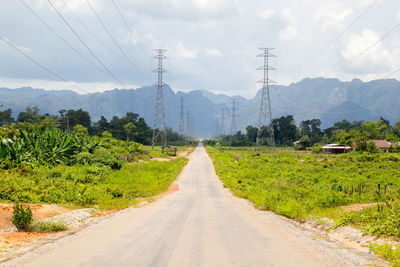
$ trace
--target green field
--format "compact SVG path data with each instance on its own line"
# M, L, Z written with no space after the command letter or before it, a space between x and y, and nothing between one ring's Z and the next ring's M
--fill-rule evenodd
M78 132L69 134L56 129L36 130L16 131L7 133L10 138L0 143L0 201L7 202L71 204L78 206L96 206L100 208L117 209L123 208L136 203L138 198L144 198L151 197L166 191L189 160L185 157L173 157L166 153L162 154L159 146L152 150L137 143L117 140L110 137L92 137ZM178 152L187 149L186 147L179 147ZM161 157L164 161L156 160Z
M219 149L207 146L207 151L213 161L217 173L226 186L237 196L248 199L259 209L272 211L285 216L303 221L311 216L329 217L335 219L338 226L348 224L361 228L365 232L386 236L400 238L400 205L398 199L400 184L400 155L379 153L375 154L363 153L352 153L340 155L334 155L286 152L264 153L253 149L232 151L227 148ZM340 207L354 203L380 203L375 206L363 210L346 213ZM360 193L355 192L359 184L361 188ZM384 189L385 185L389 188L384 195ZM381 187L378 193L378 183Z

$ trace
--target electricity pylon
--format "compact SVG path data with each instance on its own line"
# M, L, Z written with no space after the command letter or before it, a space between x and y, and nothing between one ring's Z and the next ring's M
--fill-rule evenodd
M269 70L277 70L269 65L269 59L276 56L269 52L274 48L258 48L263 52L256 57L263 57L263 66L256 69L263 71L263 79L257 82L263 85L262 89L262 93L259 113L258 130L256 142L256 146L260 146L263 140L266 139L268 143L268 145L272 145L275 150L274 131L272 124L271 100L270 97L270 83L276 83L269 78ZM266 138L263 138L264 133L265 135L264 129L268 131Z
M220 124L221 135L225 135L226 134L225 127L225 111L224 106L221 111L221 126Z
M184 114L184 101L183 97L181 97L180 102L180 117L179 124L178 133L183 136L185 135L185 131Z
M232 100L232 105L231 122L230 139L230 146L232 146L232 142L233 136L237 133L236 124L236 105L234 97Z
M164 86L163 77L163 73L167 72L163 67L163 60L167 58L164 54L167 50L163 49L155 49L153 50L156 54L155 58L158 60L158 68L154 72L158 72L157 92L155 110L154 123L152 143L152 148L153 150L157 140L161 135L162 142L165 147L167 143L166 118L165 111L163 91L163 84Z

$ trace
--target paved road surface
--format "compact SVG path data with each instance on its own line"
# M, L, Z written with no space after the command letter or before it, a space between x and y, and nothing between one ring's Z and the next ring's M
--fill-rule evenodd
M142 208L131 209L103 222L85 229L69 238L59 240L52 245L21 258L12 264L32 266L219 266L350 266L374 264L374 257L351 249L340 243L327 240L315 233L301 228L285 219L268 212L257 211L245 201L234 197L222 186L216 175L211 161L203 147L199 147L193 154L190 162L184 169L178 180L180 190Z

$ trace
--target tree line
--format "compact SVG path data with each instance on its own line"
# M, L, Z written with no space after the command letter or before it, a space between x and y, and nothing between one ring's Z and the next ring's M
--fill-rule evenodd
M313 119L301 121L298 127L296 124L293 115L287 115L272 120L272 125L274 132L274 139L277 146L293 146L297 140L300 147L304 149L320 143L338 143L346 145L350 145L367 140L387 140L396 143L400 142L400 118L394 126L391 126L389 121L381 117L379 120L367 122L361 121L355 121L351 122L346 120L336 122L333 126L326 129L321 129L321 119ZM241 146L250 146L255 145L257 137L258 128L251 125L248 125L244 134L240 130L234 135L224 135L217 137L214 141L219 142L224 145ZM270 137L271 134L267 127L261 131L263 137ZM263 145L269 145L265 140Z
M45 114L41 115L38 107L32 107L28 106L25 110L19 113L15 120L13 117L11 109L0 111L0 126L9 125L18 129L37 128L50 128L55 127L68 132L74 131L84 133L95 136L102 136L113 137L120 140L134 141L146 145L151 145L152 139L153 129L147 125L144 119L135 113L127 112L124 117L113 116L109 121L103 116L97 121L92 121L89 112L82 109L72 110L74 109L65 110L61 110L55 115ZM185 137L180 135L172 130L171 128L167 128L167 137L170 143L174 143L185 142Z

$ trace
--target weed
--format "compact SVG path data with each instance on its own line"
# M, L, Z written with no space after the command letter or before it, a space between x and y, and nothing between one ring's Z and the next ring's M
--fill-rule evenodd
M49 221L37 220L39 221L35 221L28 226L27 231L31 232L42 233L46 233L55 232L64 231L68 229L67 225L63 222L59 221Z

